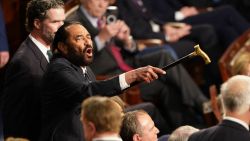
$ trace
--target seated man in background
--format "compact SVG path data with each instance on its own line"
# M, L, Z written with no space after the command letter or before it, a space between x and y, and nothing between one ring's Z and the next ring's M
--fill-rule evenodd
M118 7L119 12L118 13L120 18L126 22L131 29L131 33L135 39L159 39L170 44L171 46L176 52L179 57L181 57L191 52L192 48L192 43L199 44L206 52L209 51L211 52L217 48L217 37L215 32L212 26L206 24L202 25L192 26L188 24L171 25L163 21L157 20L152 13L151 9L146 8L143 0L116 0L116 4Z
M83 101L81 111L81 120L84 130L85 141L98 141L96 140L102 141L122 141L119 134L120 129L122 120L122 115L120 109L119 110L120 107L116 105L116 103L111 100L107 97L103 97L95 96L87 99Z
M87 28L94 42L94 61L90 66L96 75L100 74L108 75L106 74L114 75L121 72L128 71L120 66L116 57L112 49L114 45L118 47L123 51L122 57L127 59L127 63L131 66L135 68L142 66L149 65L160 67L162 67L173 62L174 60L167 50L163 48L151 51L140 52L136 52L136 46L130 35L130 30L124 22L120 20L114 22L107 25L104 21L99 29L97 21L103 18L109 4L109 1L102 0L98 1L94 0L81 0L81 5L77 10L67 17L67 20L78 21ZM168 123L170 131L181 125L186 124L202 124L201 118L197 119L201 115L202 103L207 100L207 99L194 82L186 71L181 65L178 65L168 70L168 77L162 76L159 80L155 81L149 85L145 84L140 84L141 96L144 101L149 101L153 103L157 106Z
M225 116L222 122L215 126L205 129L204 129L192 134L189 138L189 141L237 141L235 140L244 141L249 141L250 139L249 125L250 123L250 106L249 108L250 102L250 77L242 75L237 75L232 77L223 84L221 88L221 92L222 104L224 108Z
M208 24L213 26L218 36L219 42L221 46L218 46L217 50L224 51L233 41L247 30L250 26L249 22L243 17L239 13L239 12L229 5L217 7L211 10L207 11L200 12L196 7L192 6L187 6L180 2L180 0L158 0L154 2L150 0L143 0L147 4L147 8L151 10L153 13L154 17L158 19L159 20L166 22L175 22L175 21L184 23L189 24L193 26L203 24Z
M116 5L118 6L120 19L121 18L127 23L131 30L131 33L135 39L160 39L170 44L171 46L176 52L179 57L189 54L192 50L192 43L200 44L201 48L211 57L212 62L204 68L203 80L202 85L204 88L203 92L208 93L208 87L212 84L217 84L217 85L221 84L220 75L218 66L217 62L221 54L220 49L217 43L218 42L217 35L212 26L208 24L203 24L195 25L180 23L182 24L174 24L168 23L164 21L158 20L155 16L153 12L159 8L155 7L152 9L146 7L150 2L150 6L159 1L155 1L149 0L150 1L140 0L117 0Z
M88 66L93 61L93 44L89 33L79 22L73 22L69 23L65 23L57 31L52 45L52 49L54 54L50 64L49 64L42 80L42 90L41 94L42 112L42 127L40 137L40 141L84 141L82 127L80 121L80 114L81 102L88 97L96 95L114 96L119 94L133 83L145 82L149 83L156 79L158 79L160 75L166 74L166 72L159 68L148 66L129 71L120 75L104 81L96 81L93 72Z

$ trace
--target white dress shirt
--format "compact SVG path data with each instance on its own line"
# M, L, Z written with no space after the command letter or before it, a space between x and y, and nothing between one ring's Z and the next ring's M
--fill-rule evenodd
M245 122L236 118L227 116L226 116L222 119L227 120L229 120L237 123L241 125L247 129L249 132L249 125Z
M108 136L110 137L105 137L95 138L91 141L121 141L123 140L119 137L115 136Z
M45 57L48 62L49 62L49 57L47 53L48 50L50 50L50 48L48 48L41 43L37 40L30 34L29 33L29 37L39 49Z

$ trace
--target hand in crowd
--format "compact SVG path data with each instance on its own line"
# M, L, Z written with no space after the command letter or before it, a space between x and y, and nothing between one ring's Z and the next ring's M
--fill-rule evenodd
M191 6L192 7L185 6L181 8L180 11L184 16L185 18L191 16L197 15L199 12L195 7Z
M149 83L153 81L154 80L158 79L159 76L157 75L162 75L167 73L163 70L159 68L155 67L148 65L150 66L141 67L125 73L125 78L127 83L130 84L134 82L141 82L146 81L144 82Z
M101 29L98 36L99 36L99 37L103 42L107 42L108 41L113 37L115 37L119 39L125 43L126 47L131 47L132 43L130 32L130 30L129 28L124 21L118 20L109 24L105 24L105 22L101 25Z
M120 29L117 35L115 36L119 39L122 40L127 48L133 47L132 46L132 42L134 41L130 38L132 37L130 34L130 29L127 24L123 21L118 21L119 23Z
M108 42L111 38L116 36L117 37L121 39L122 40L126 38L126 36L129 36L130 35L130 31L128 27L123 21L119 20L116 21L109 24L102 23L101 27L98 37L99 35L99 38L106 42L107 40Z
M171 25L166 24L166 25L163 26L164 32L165 33L167 37L169 42L175 42L179 40L181 38L189 34L190 34L191 26L187 24L183 24L183 26L178 27L178 28Z
M2 68L8 63L9 59L9 52L7 51L4 51L0 52L0 70Z

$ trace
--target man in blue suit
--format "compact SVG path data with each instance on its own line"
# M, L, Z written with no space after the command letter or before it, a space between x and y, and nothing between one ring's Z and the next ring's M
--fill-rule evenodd
M1 42L0 49L0 69L4 67L7 63L9 59L9 57L8 44L6 35L5 26L4 19L1 7L0 8L0 44Z

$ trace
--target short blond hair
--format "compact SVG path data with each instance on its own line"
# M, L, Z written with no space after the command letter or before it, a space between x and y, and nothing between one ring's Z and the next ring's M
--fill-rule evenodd
M232 74L235 75L240 75L240 74L244 75L243 73L246 69L247 67L250 63L250 52L244 52L241 54L236 58L235 59L235 60L232 67Z
M96 132L100 133L107 132L112 132L119 133L122 120L122 116L120 112L118 107L114 104L117 104L115 103L107 97L95 96L93 96L83 101L82 105L82 109L81 118L93 123L95 125L96 131Z

